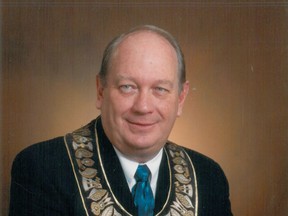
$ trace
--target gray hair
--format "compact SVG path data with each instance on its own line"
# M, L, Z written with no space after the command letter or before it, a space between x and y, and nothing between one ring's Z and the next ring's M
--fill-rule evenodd
M134 28L133 28L127 32L120 35L115 38L109 43L104 51L101 66L99 73L99 75L102 85L106 85L106 78L109 67L110 61L113 54L119 45L126 37L135 32L145 31L149 31L158 35L162 37L168 41L172 46L175 50L177 55L178 65L179 88L179 91L181 91L183 87L183 84L186 80L186 76L185 65L184 56L181 49L179 44L175 38L168 32L158 27L151 25L142 25Z

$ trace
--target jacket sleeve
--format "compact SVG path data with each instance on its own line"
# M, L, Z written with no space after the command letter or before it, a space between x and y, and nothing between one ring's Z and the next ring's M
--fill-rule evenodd
M207 215L211 215L219 216L217 215L226 216L232 216L231 206L230 202L229 193L229 185L226 177L223 171L219 165L215 163L215 167L213 172L211 172L210 179L213 180L209 182L210 191L207 191L207 196L210 201L207 201L212 203L212 205L208 208L210 213L207 213Z

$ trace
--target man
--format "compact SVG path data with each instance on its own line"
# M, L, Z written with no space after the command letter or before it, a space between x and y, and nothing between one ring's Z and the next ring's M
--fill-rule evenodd
M97 77L97 106L101 111L101 115L89 124L63 137L57 138L29 147L17 156L14 162L12 173L10 215L160 215L223 216L232 215L230 205L228 183L222 170L214 161L196 152L177 145L167 140L177 117L181 115L183 105L189 89L189 84L185 77L185 68L183 56L179 46L173 37L167 32L154 26L140 26L114 39L105 50L99 75Z

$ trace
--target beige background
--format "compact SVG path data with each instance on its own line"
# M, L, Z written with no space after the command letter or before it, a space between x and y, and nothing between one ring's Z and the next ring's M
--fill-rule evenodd
M171 32L179 41L183 49L186 59L188 78L191 84L191 89L182 118L178 119L171 137L173 141L204 153L219 162L225 172L230 183L231 201L234 214L240 216L287 216L288 208L288 95L288 3L241 2L213 3L170 3L161 0L157 3L138 1L119 4L115 1L92 3L61 3L57 0L50 3L32 3L25 3L2 2L2 43L1 106L1 140L2 214L7 215L11 163L16 153L33 143L64 134L86 123L98 115L95 105L95 75L98 69L104 47L114 36L136 25L143 24L155 24Z

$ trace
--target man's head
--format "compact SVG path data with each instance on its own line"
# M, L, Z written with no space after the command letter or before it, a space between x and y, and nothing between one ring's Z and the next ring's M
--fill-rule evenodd
M103 55L101 67L99 72L99 76L103 85L105 85L106 81L106 76L109 69L110 61L118 46L126 37L135 32L144 31L152 32L166 39L171 45L174 48L177 55L178 65L179 87L180 87L179 92L182 88L182 84L186 81L186 74L184 57L181 48L178 43L176 39L168 32L162 29L152 25L144 25L142 26L138 26L125 33L122 34L114 38L107 46L105 50Z
M189 86L187 81L185 81L185 68L182 54L177 43L171 43L171 40L175 41L171 35L168 37L166 32L155 27L145 26L133 30L115 39L105 51L100 73L97 79L97 106L101 111L102 122L104 130L112 144L121 152L131 159L140 162L144 162L154 157L165 144L171 131L177 117L181 114L185 98L188 92Z

